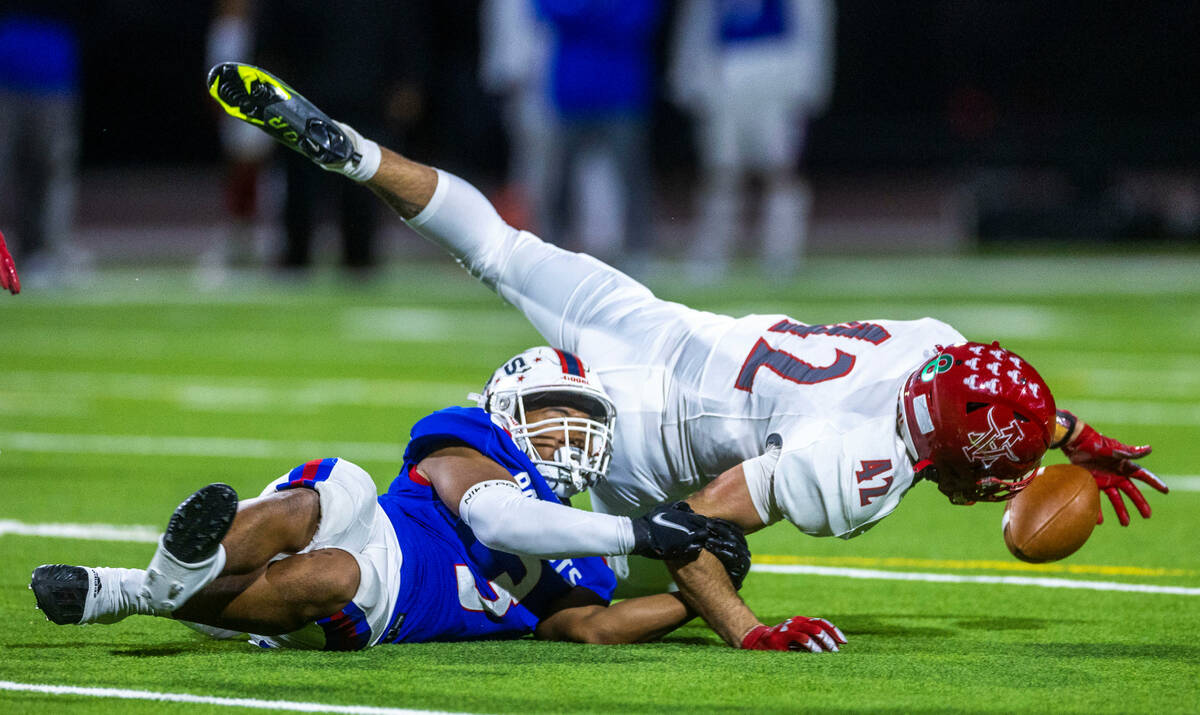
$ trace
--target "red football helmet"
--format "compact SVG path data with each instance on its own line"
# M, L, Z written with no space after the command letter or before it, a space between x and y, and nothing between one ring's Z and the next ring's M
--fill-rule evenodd
M901 393L902 420L901 431L920 477L933 480L954 504L1008 500L1028 484L1052 440L1056 406L1051 391L1035 369L1017 355L997 345L969 342L941 349L936 356L910 375Z

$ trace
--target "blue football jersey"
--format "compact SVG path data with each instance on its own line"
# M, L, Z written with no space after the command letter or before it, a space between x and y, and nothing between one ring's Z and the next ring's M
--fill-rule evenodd
M791 20L786 0L718 0L717 4L719 41L725 46L778 38L796 30L789 27Z
M380 642L412 642L515 638L531 633L551 603L577 585L590 589L607 602L615 587L615 576L601 557L550 560L522 557L490 549L478 542L468 527L450 511L415 467L422 459L438 449L455 444L469 446L497 462L509 472L527 497L558 502L556 496L512 437L481 408L450 407L425 417L413 427L402 470L379 501L393 524L402 551L401 590L389 627Z

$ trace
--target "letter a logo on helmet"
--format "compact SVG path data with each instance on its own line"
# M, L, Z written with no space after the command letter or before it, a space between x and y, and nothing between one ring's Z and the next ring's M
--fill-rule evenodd
M1012 447L1020 437L1018 421L1014 419L1006 426L1002 427L996 424L994 417L995 407L990 407L987 413L989 429L984 432L968 432L969 444L963 448L964 454L969 461L980 465L988 469L1002 457L1014 462L1020 459L1013 451Z
M972 342L944 348L910 375L900 395L901 433L922 477L936 482L953 503L965 504L977 501L1001 501L1012 497L1030 481L1052 439L1055 410L1054 398L1041 376L1024 359L994 343L990 345Z

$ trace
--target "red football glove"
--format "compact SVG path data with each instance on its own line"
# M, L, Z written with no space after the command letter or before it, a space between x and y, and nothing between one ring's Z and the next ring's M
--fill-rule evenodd
M772 627L760 625L748 632L742 639L741 649L785 651L807 650L814 653L839 651L838 644L846 644L846 638L837 627L824 619L796 616Z
M1168 487L1162 480L1132 460L1149 455L1153 449L1148 445L1130 446L1100 434L1089 425L1084 425L1078 436L1061 447L1071 463L1088 469L1092 474L1100 490L1107 495L1122 526L1128 526L1131 520L1121 495L1122 491L1131 500L1143 518L1149 518L1152 510L1132 479L1140 480L1162 493L1168 493ZM1097 519L1097 524L1104 523L1102 510Z
M20 284L14 262L8 250L2 233L0 233L0 288L8 290L14 295L20 293Z

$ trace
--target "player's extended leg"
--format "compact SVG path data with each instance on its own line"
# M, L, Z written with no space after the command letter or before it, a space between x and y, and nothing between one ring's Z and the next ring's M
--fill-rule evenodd
M38 606L52 622L62 625L95 623L110 624L134 614L158 615L227 630L265 635L277 635L299 630L307 624L338 612L350 603L359 588L360 570L356 559L345 551L329 548L287 557L260 568L250 574L223 575L194 594L184 605L172 612L157 611L136 595L144 572L136 569L96 568L63 565L43 566L34 571L31 587L35 592Z
M236 494L226 485L207 485L183 502L175 511L148 570L76 566L60 564L40 566L33 572L30 587L35 593L37 604L55 624L113 623L133 614L169 616L176 610L174 599L182 604L223 574L240 579L244 588L254 581L243 576L260 571L276 554L298 551L312 538L320 513L317 493L307 490L282 493L252 501L234 515L227 510L237 508ZM158 585L168 594L175 593L165 605L154 600L146 589L151 570L158 570ZM222 588L227 593L234 581L227 581ZM211 544L215 537L219 550Z
M703 314L656 298L640 283L589 256L567 252L506 224L482 194L462 179L406 159L357 134L352 128L334 121L283 82L260 69L234 62L213 67L209 75L210 94L233 116L258 127L327 170L335 171L368 185L422 235L445 248L474 275L522 311L551 345L585 355L593 364L653 361L655 353L671 353L671 339L685 334Z
M660 346L688 324L695 312L683 306L658 299L646 287L616 269L588 255L566 251L505 223L487 200L474 186L451 174L438 170L436 188L427 206L407 222L423 236L448 250L468 271L524 313L531 323L553 346L581 354L597 368L632 361L649 361ZM398 175L411 170L387 151L379 174L369 185L382 195L404 185Z
M276 645L347 650L364 648L385 631L398 585L401 554L389 521L377 503L376 485L366 471L347 461L331 457L302 464L268 485L258 497L244 502L222 544L227 555L221 577L209 581L174 612L156 608L140 594L145 572L137 569L113 569L58 565L37 568L32 584L39 605L51 620L59 624L112 623L132 614L160 615L223 629L248 630L271 638Z

